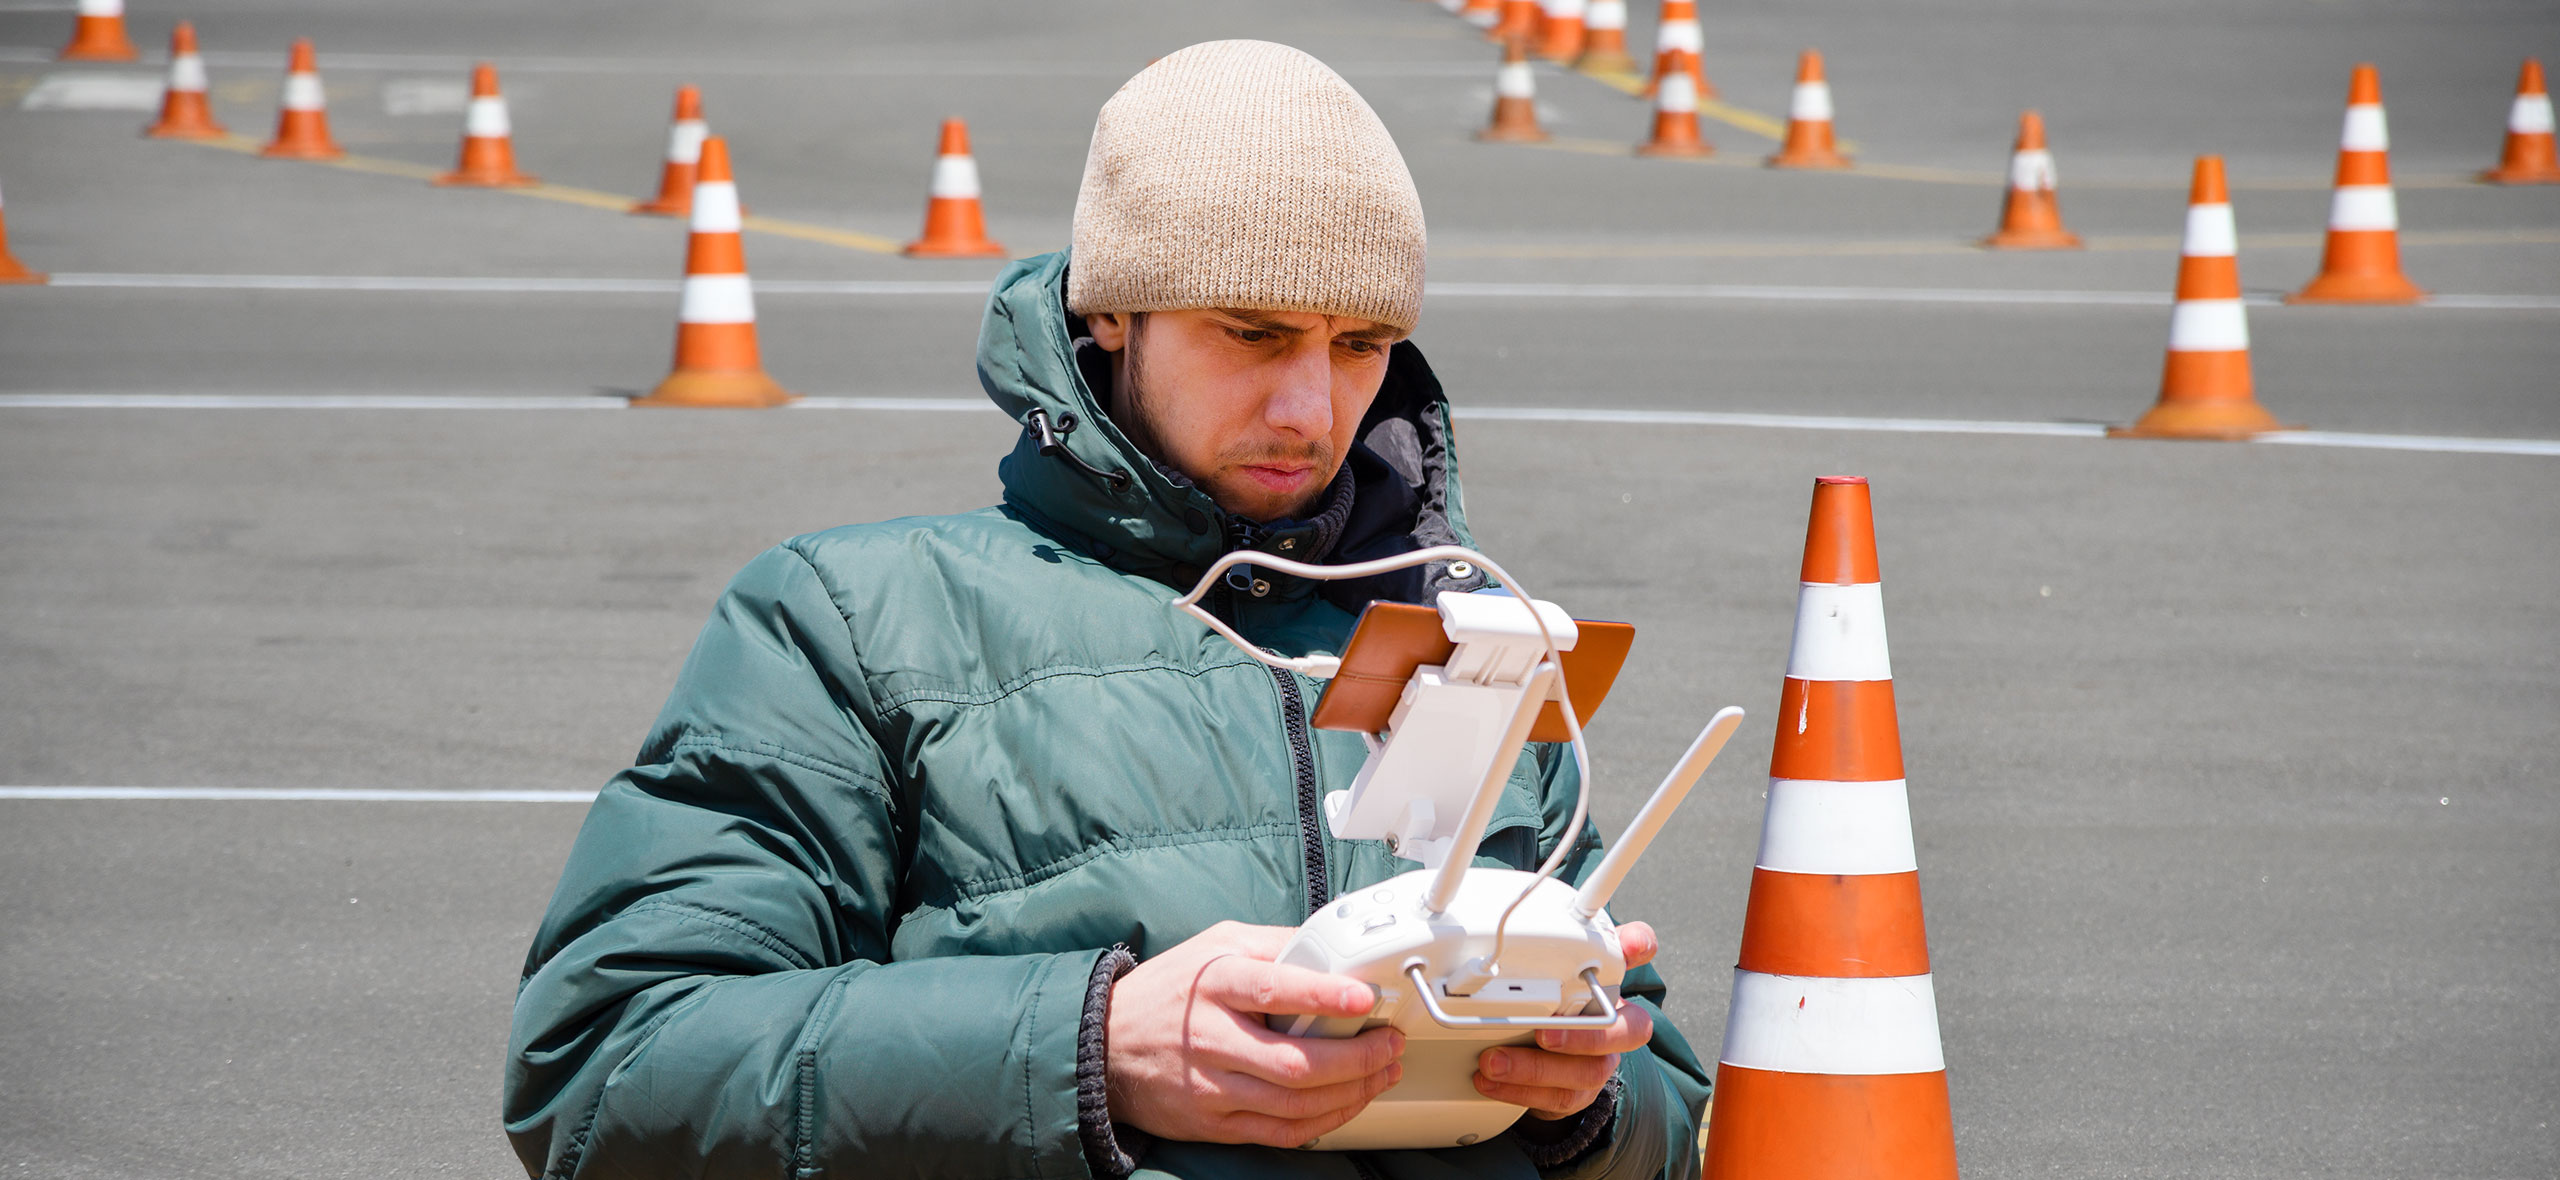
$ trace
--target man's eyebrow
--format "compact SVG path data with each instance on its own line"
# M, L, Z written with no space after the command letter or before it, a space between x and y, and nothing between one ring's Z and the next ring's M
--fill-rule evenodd
M1239 322L1251 329L1295 336L1304 334L1306 330L1280 321L1271 313L1255 309L1219 308L1217 314ZM1379 342L1392 342L1402 338L1402 333L1390 325L1372 323L1370 327L1340 334L1339 338Z

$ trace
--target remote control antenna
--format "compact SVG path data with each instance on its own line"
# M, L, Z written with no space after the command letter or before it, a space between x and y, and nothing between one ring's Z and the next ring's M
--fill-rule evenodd
M1738 728L1744 713L1740 707L1729 706L1717 712L1585 882L1574 900L1573 913L1586 923L1605 907L1614 891L1699 778Z

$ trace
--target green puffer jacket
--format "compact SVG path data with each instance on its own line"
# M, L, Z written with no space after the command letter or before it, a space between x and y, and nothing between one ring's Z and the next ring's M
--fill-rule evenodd
M981 383L1015 421L1041 410L1072 459L1027 434L1000 464L1006 504L977 512L846 527L791 540L751 561L724 592L636 761L595 800L531 949L515 1008L503 1099L507 1131L531 1173L564 1177L1085 1177L1074 1078L1082 1007L1098 956L1118 942L1146 958L1222 920L1295 926L1327 898L1410 868L1373 843L1332 841L1315 809L1323 791L1347 785L1364 757L1359 736L1308 728L1315 683L1267 669L1167 604L1243 532L1200 492L1168 479L1115 429L1078 366L1063 297L1064 255L1018 262L996 282L979 347ZM1355 452L1358 510L1333 551L1339 561L1467 539L1444 399L1416 349L1402 343ZM1689 1175L1708 1073L1658 1007L1653 1045L1623 1058L1617 1119L1601 1146L1550 1175L1627 1178ZM1460 1150L1346 1154L1165 1142L1148 1151L1141 1174L1211 1177L1537 1177L1510 1135ZM1362 586L1268 577L1268 592L1222 591L1218 606L1247 637L1282 652L1339 651L1361 601L1481 585L1439 567ZM1569 821L1576 776L1558 747L1531 747L1494 816L1481 862L1531 868ZM1658 1002L1661 983L1649 968L1630 973L1628 995ZM1256 543L1284 553L1298 534L1285 529ZM1599 844L1586 824L1577 876Z

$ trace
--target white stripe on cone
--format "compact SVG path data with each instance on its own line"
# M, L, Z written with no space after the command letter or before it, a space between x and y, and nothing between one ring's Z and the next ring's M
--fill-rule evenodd
M121 17L124 12L123 0L79 0L78 14L85 17Z
M1830 121L1835 115L1827 82L1798 83L1793 92L1790 107L1791 118L1808 121Z
M1656 39L1657 52L1676 49L1699 54L1703 49L1702 29L1697 21L1690 19L1663 22L1658 29Z
M1755 862L1758 867L1783 872L1831 875L1864 875L1915 872L1917 865L1905 781L1845 782L1776 779L1770 782L1762 839Z
M1585 0L1545 0L1545 12L1552 19L1569 19L1580 18L1585 12Z
M734 233L742 231L742 216L738 194L733 181L698 182L694 190L690 226L691 232Z
M2516 134L2540 134L2553 133L2555 128L2554 109L2549 96L2545 94L2518 95L2512 104L2508 129Z
M2346 110L2341 142L2342 149L2353 151L2388 151L2388 137L2383 107L2375 105L2351 105Z
M973 155L946 155L937 158L931 181L930 195L935 198L976 198L981 196L978 172Z
M1807 584L1801 587L1793 643L1786 672L1788 678L1812 681L1890 681L1891 675L1880 583L1849 585Z
M2053 157L2048 149L2031 149L2014 153L2011 168L2011 188L2021 191L2046 191L2057 188L2058 179Z
M2397 224L2395 191L2388 185L2340 186L2334 190L2330 228L2338 230L2396 230Z
M2236 225L2231 206L2223 203L2191 205L2188 211L2183 254L2187 256L2230 256L2236 254Z
M1721 1061L1735 1066L1781 1072L1840 1076L1925 1073L1944 1070L1932 976L1841 978L1776 976L1738 969Z
M1694 113L1698 106L1698 96L1694 79L1684 70L1676 70L1662 78L1657 94L1657 111L1672 113Z
M325 109L325 99L321 81L316 74L304 73L293 73L288 76L283 90L282 109L298 111L320 111Z
M1531 68L1525 61L1502 64L1497 73L1496 91L1499 97L1517 99L1534 99L1534 76Z
M186 54L173 58L168 90L185 93L205 93L208 89L208 76L206 68L200 56L195 54Z
M2172 351L2208 352L2244 351L2250 346L2243 304L2237 299L2190 299L2180 301L2173 306L2169 345Z
M755 319L749 276L742 274L729 275L689 275L683 281L679 318L682 323L706 324L752 323Z
M671 129L667 158L669 162L684 164L698 164L703 141L707 136L707 126L704 121L689 119L675 122Z
M469 101L466 117L466 136L477 138L500 138L510 135L510 124L506 105L503 97L474 97Z
M1588 7L1585 18L1586 28L1593 30L1623 30L1626 26L1626 13L1624 0L1593 0Z

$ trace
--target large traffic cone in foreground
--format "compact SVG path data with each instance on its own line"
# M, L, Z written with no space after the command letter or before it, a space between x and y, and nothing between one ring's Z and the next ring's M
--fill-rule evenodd
M2538 59L2525 59L2512 105L2500 166L2480 173L2481 181L2503 184L2541 184L2560 183L2560 154L2555 153L2554 109L2545 85L2542 67Z
M1585 0L1543 0L1544 19L1540 27L1537 53L1550 60L1569 63L1580 57L1587 39Z
M72 40L59 52L58 59L65 61L134 61L139 57L125 30L123 0L79 0L77 22Z
M682 85L677 90L669 141L658 195L650 201L635 203L631 213L667 216L687 216L690 211L693 191L697 178L701 147L708 128L702 118L699 90L693 85Z
M1836 169L1850 167L1851 160L1837 152L1834 139L1833 106L1820 52L1808 47L1800 56L1798 76L1790 102L1790 117L1780 151L1766 159L1769 167L1797 169Z
M1697 16L1694 0L1664 0L1657 24L1653 73L1642 95L1649 98L1655 95L1666 72L1675 68L1683 69L1690 74L1697 93L1701 99L1717 98L1718 92L1702 71L1703 35Z
M649 395L631 403L637 407L760 408L783 404L794 399L762 370L756 336L753 298L743 252L740 206L724 139L707 137L701 151L682 290L673 371Z
M1627 16L1624 0L1591 0L1584 15L1585 37L1581 53L1573 62L1575 68L1586 71L1609 73L1630 73L1636 64L1626 49L1625 31Z
M179 21L172 32L170 71L158 120L145 129L144 135L154 138L189 139L212 139L227 136L227 130L213 119L208 99L209 80L191 22Z
M47 282L49 276L45 273L32 270L13 257L8 251L4 207L0 207L0 284L42 284Z
M276 136L259 154L270 158L335 159L346 154L331 138L328 127L324 89L316 67L316 54L309 38L299 38L292 43L286 82L283 90Z
M1782 694L1762 838L1754 870L1704 1152L1705 1180L1954 1180L1957 1174L1951 1116L1898 732L1867 480L1826 476L1816 481L1801 574L1798 615Z
M1550 138L1538 123L1535 111L1535 87L1533 70L1527 58L1525 39L1515 38L1506 43L1495 81L1495 100L1490 125L1476 135L1477 140L1489 142L1541 142Z
M2401 272L2398 254L2396 200L2389 178L2387 129L2377 69L2368 62L2355 66L2341 140L2329 226L2320 275L2286 299L2290 303L2408 304L2417 302L2426 294Z
M1986 247L2005 249L2074 249L2083 246L2080 237L2066 229L2059 214L2053 158L2046 144L2043 123L2038 112L2030 109L2022 114L2010 170L2010 184L1999 228L1980 243Z
M986 238L978 169L971 153L965 121L955 118L943 122L923 235L903 249L906 256L959 257L1001 257L1007 254L1003 246Z
M2204 155L2196 161L2161 390L2157 404L2131 427L2111 429L2109 434L2126 437L2237 439L2285 427L2254 400L2246 320L2236 262L2236 226L2230 206L2222 158Z
M1689 73L1676 66L1662 78L1654 99L1654 113L1650 138L1635 149L1639 156L1702 157L1712 154L1713 148L1700 134L1697 111L1698 101Z
M1535 38L1539 33L1544 20L1540 0L1502 0L1496 22L1487 28L1485 39L1495 41L1505 41L1517 38Z
M439 176L433 183L442 186L479 187L523 187L538 184L537 178L517 172L513 155L509 114L493 64L485 62L476 64L456 171Z

